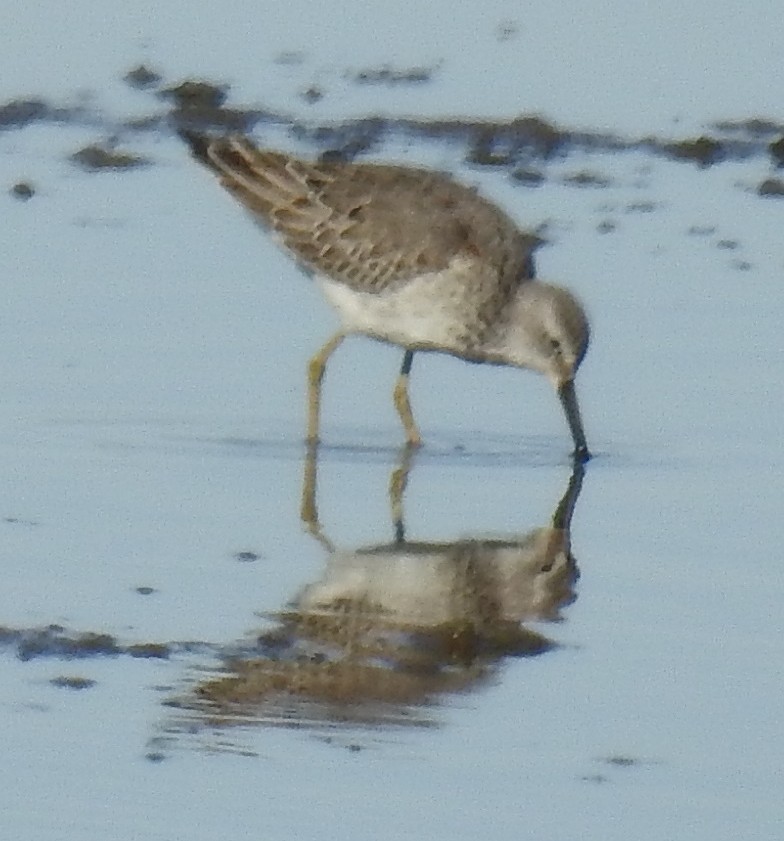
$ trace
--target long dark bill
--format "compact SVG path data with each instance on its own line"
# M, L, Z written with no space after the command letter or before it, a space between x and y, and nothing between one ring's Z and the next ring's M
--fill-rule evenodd
M575 389L574 382L570 380L561 384L558 389L558 395L565 413L575 447L573 455L575 461L583 463L588 461L591 456L588 449L578 404Z

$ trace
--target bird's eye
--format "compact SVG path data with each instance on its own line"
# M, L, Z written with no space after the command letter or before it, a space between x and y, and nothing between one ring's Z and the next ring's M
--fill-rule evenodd
M555 355L559 355L562 349L560 341L556 339L550 339L550 345L552 350Z

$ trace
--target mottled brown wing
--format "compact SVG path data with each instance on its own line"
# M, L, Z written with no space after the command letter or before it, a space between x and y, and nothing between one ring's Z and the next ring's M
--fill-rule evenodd
M425 170L393 166L331 162L312 163L273 151L258 150L243 138L210 139L199 135L185 134L195 156L219 174L222 184L263 224L276 232L287 248L306 269L329 276L359 290L377 292L415 276L445 269L454 256L473 259L484 265L484 285L488 284L487 264L493 265L497 271L492 297L497 300L499 292L511 291L520 281L533 276L533 251L540 240L519 230L503 212L471 190L441 174Z

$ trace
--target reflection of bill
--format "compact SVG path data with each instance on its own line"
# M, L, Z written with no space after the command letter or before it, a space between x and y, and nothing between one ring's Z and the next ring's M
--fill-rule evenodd
M503 657L537 656L555 645L546 637L525 627L527 620L558 620L562 608L574 600L578 573L570 543L570 524L583 477L583 467L577 464L549 525L499 539L462 538L449 543L406 540L398 523L399 538L391 543L355 549L330 549L323 575L300 592L288 610L276 616L276 626L261 636L251 656L236 658L226 673L198 687L199 705L206 704L210 712L296 725L343 721L351 723L428 723L426 708L438 695L469 689L495 674ZM405 485L404 466L393 474L392 488L401 490ZM309 524L324 545L331 546L315 523Z

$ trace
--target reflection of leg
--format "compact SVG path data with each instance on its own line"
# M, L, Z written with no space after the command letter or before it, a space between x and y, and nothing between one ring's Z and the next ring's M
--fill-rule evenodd
M421 437L414 420L408 393L409 376L414 354L412 350L406 349L404 355L403 362L395 386L393 394L395 407L399 415L405 429L407 441L410 446L417 447L421 445Z
M413 451L410 445L403 448L399 462L397 466L390 475L389 490L391 514L395 532L395 538L397 542L403 542L405 538L404 516L403 509L403 498L412 464Z
M329 339L310 361L308 367L308 408L307 439L310 443L318 441L321 394L321 387L328 359L344 339L346 334L342 332L338 332Z
M305 529L317 539L331 552L334 548L322 533L318 518L317 501L317 478L318 446L317 442L309 442L304 465L301 499L300 516Z

